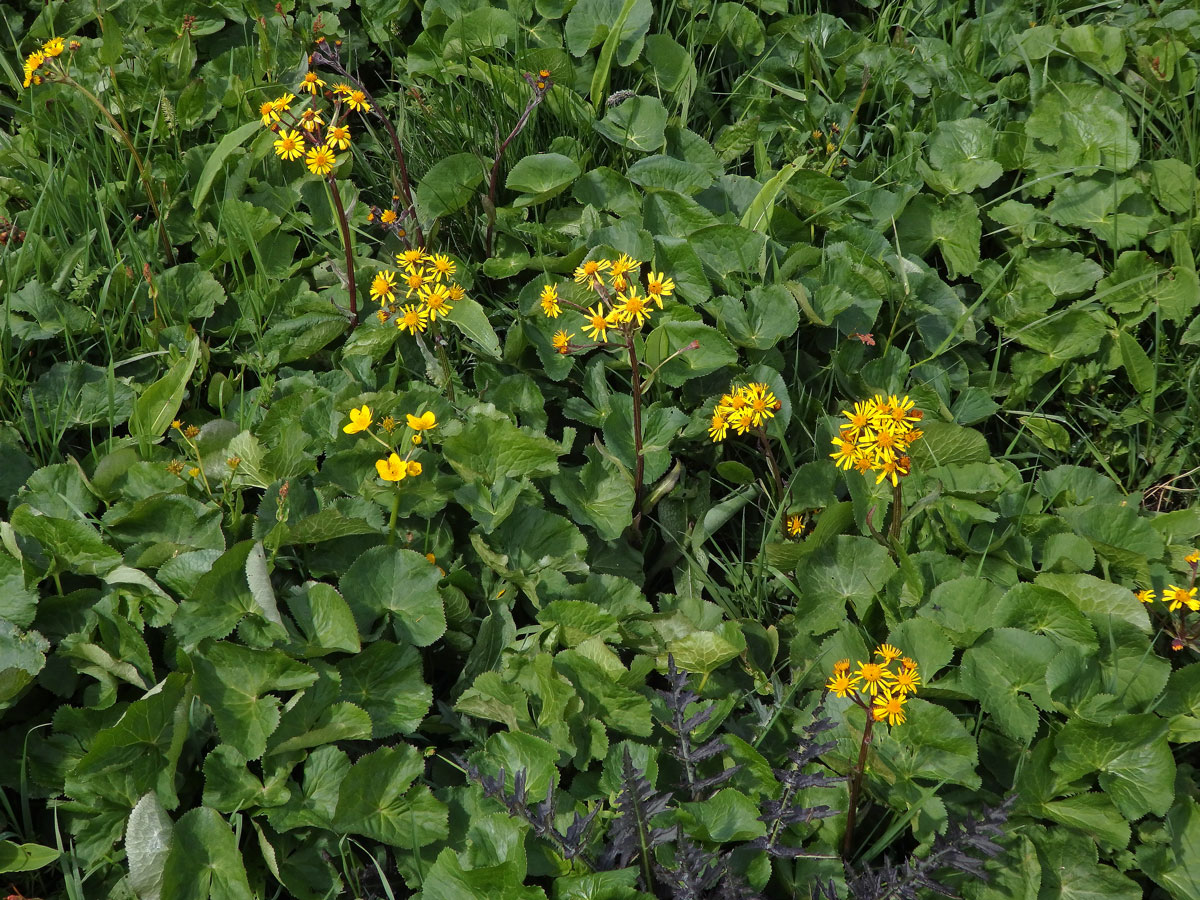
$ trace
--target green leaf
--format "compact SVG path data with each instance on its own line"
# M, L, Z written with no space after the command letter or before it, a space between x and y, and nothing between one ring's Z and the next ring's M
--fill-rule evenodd
M765 823L760 821L758 804L736 789L724 788L702 802L681 804L690 821L685 820L684 831L691 836L700 840L717 842L748 841L764 835L766 831Z
M79 518L63 519L37 514L29 505L21 505L12 513L10 524L19 541L24 544L31 539L38 542L23 551L26 561L44 575L68 571L90 575L105 575L121 563L121 556L103 541L96 529ZM49 557L39 558L38 548Z
M556 196L568 187L581 173L578 164L569 157L556 153L541 153L527 156L518 161L508 174L505 185L510 190L517 191L530 196L519 198L515 205L520 207L538 204Z
M910 453L914 466L924 468L990 461L991 455L986 439L978 431L951 423L927 419L921 425L924 436L911 446Z
M471 534L472 545L489 567L504 578L533 593L536 602L536 587L543 577L558 578L560 573L587 571L587 565L584 561L589 544L578 528L565 518L537 507L522 506L489 535Z
M446 624L443 603L436 587L440 578L437 568L416 551L378 545L366 551L354 561L339 582L340 592L349 602L360 630L364 633L374 631L381 616L390 621L398 640L419 647L429 646L446 632Z
M984 709L1003 732L1016 741L1028 746L1037 730L1040 719L1035 703L1020 694L1028 694L1042 709L1050 709L1051 702L1045 686L1045 669L1058 650L1051 639L1014 628L997 628L963 653L960 676L963 687L979 700Z
M1080 61L1104 75L1117 75L1125 65L1125 36L1122 29L1109 25L1084 24L1073 27L1064 28L1060 33L1059 40L1062 47L1074 55Z
M1038 900L1140 900L1144 895L1142 886L1110 865L1099 863L1096 845L1091 836L1078 834L1064 829L1038 829L1033 832L1042 874L1041 890L1036 893Z
M705 376L737 362L737 353L722 333L713 327L700 322L664 321L646 336L644 365L655 373L655 378L672 387L679 387L691 379ZM693 349L686 349L693 343L699 344Z
M978 760L978 753L975 741L959 719L946 708L917 697L910 699L906 705L907 718L905 723L883 733L875 729L879 763L888 774L889 780L893 777L902 782L914 782L918 779L937 783L943 781L977 789L981 781L975 770Z
M1076 533L1090 541L1098 553L1116 562L1135 565L1143 559L1155 559L1163 553L1162 539L1150 524L1150 520L1139 515L1136 507L1123 505L1093 504L1086 506L1070 507L1060 510L1060 514Z
M176 824L164 871L161 900L253 900L236 837L225 821L214 809L199 807L184 814Z
M930 168L923 169L921 173L930 186L943 193L967 193L990 186L1001 176L1004 168L993 158L995 138L995 131L983 119L970 118L938 122L930 138L928 148Z
M336 651L356 653L360 650L360 641L352 611L342 595L330 585L324 583L309 581L291 591L285 598L292 617L307 643L300 651L300 655L311 657L323 656Z
M555 499L569 510L577 524L593 526L601 540L616 540L631 523L635 495L632 483L626 473L619 472L614 464L604 459L595 447L589 445L584 451L589 461L582 467L563 471L553 477L550 483L550 490Z
M468 411L468 421L459 431L444 438L442 448L446 461L468 482L479 478L491 485L502 478L550 476L558 471L557 460L563 449L544 435L517 426L491 406L477 406Z
M732 297L719 297L709 305L716 313L719 323L732 341L739 346L759 350L769 349L785 338L795 333L799 326L799 309L793 294L783 285L755 286L747 293L744 305Z
M996 610L996 624L1022 629L1051 638L1060 647L1074 645L1093 653L1098 645L1095 631L1081 611L1064 595L1045 586L1019 582L1004 595Z
M399 733L408 734L415 731L429 710L432 700L432 689L423 681L421 657L416 649L382 640L370 644L364 651L339 662L338 669L342 676L342 696L369 713L372 725L372 737L377 740Z
M554 659L554 669L570 680L584 704L582 714L585 720L594 717L613 729L637 736L645 737L651 734L652 727L649 701L640 694L614 680L609 671L578 650L569 649L559 652Z
M487 355L497 359L501 356L499 340L482 306L470 298L465 297L455 303L446 319L457 327L459 331Z
M46 652L51 648L49 643L38 631L24 631L9 621L0 618L0 708L7 708L25 690L46 664Z
M221 508L179 494L158 494L133 503L119 502L110 507L102 518L107 533L112 540L123 544L162 543L171 545L175 552L186 549L225 549Z
M246 562L256 542L248 540L235 545L219 557L194 583L187 598L181 603L172 624L175 635L185 649L193 647L206 638L225 638L246 615L261 615L262 611L250 589L246 574Z
M1195 861L1200 858L1200 807L1192 797L1181 796L1166 816L1164 823L1167 843L1145 843L1137 848L1137 863L1141 870L1158 884L1171 897L1183 900L1200 900L1200 874L1196 870Z
M199 337L193 337L185 354L175 362L164 376L145 389L135 403L129 426L131 435L142 439L159 438L165 433L179 412L187 386L200 354Z
M645 463L644 479L647 483L655 481L666 473L670 465L671 456L669 448L688 420L686 414L674 407L656 403L642 409L642 447ZM612 396L612 408L603 425L604 442L607 447L630 472L635 468L635 447L633 435L632 399L627 395L621 394Z
M160 900L166 864L173 832L173 823L154 792L147 792L138 802L130 813L125 833L125 850L130 886L138 900Z
M155 276L155 284L158 290L158 303L168 321L176 322L211 316L217 307L226 303L226 292L210 272L194 261L170 268Z
M550 785L558 786L558 766L559 755L551 743L535 735L510 732L491 735L485 742L477 763L483 771L495 778L502 768L505 774L505 789L510 792L515 790L515 776L523 770L526 778L525 793L521 799L533 804L545 799Z
M1123 100L1112 91L1096 84L1076 84L1057 82L1053 91L1043 92L1025 124L1025 132L1030 143L1035 168L1048 174L1079 167L1088 168L1099 165L1116 172L1126 171L1139 160L1140 143L1133 134ZM1038 142L1056 150L1053 155L1038 146Z
M933 589L928 602L918 610L918 614L935 622L961 647L970 647L982 633L995 624L979 615L980 610L993 608L1001 599L1003 589L989 580L974 576L963 576L939 582Z
M462 900L469 897L487 897L491 900L545 900L545 893L540 888L524 886L524 867L511 860L500 865L464 869L452 848L445 848L438 856L422 883L421 900Z
M581 0L570 9L563 31L566 46L575 57L580 57L592 48L604 43L609 65L614 57L620 66L628 66L641 54L643 40L650 25L653 9L649 0ZM596 90L597 84L593 83L593 104L599 107L597 92L601 102L606 89L607 75ZM616 38L611 50L608 42Z
M484 171L478 158L472 153L459 153L443 158L433 165L421 180L416 191L416 199L423 216L432 219L441 218L462 209L473 198L476 188L484 181Z
M705 678L722 666L742 653L745 649L745 639L741 634L733 629L725 629L720 632L696 630L672 641L668 644L666 653L674 657L677 666L691 673L699 674Z
M198 211L202 209L202 204L211 188L213 182L228 158L242 143L252 135L263 130L259 122L246 122L222 137L213 150L208 154L204 167L197 181L191 203L191 208Z
M1123 849L1129 844L1130 828L1129 824L1106 795L1095 791L1041 804L1038 809L1041 816L1057 823L1066 825L1094 838L1102 847L1118 851Z
M9 841L0 841L0 873L25 872L42 868L57 860L61 853L56 849L32 843L25 843L19 844Z
M667 111L661 100L656 97L635 96L610 108L604 119L593 123L594 129L605 138L624 148L649 153L659 150L664 144L667 119ZM627 0L627 2L643 2L649 7L649 0Z
M268 692L300 690L316 682L317 673L308 666L293 660L279 650L258 650L229 643L206 640L191 656L198 696L209 706L222 739L247 759L257 759L266 751L267 740L279 725L281 701Z
M712 176L700 166L671 156L657 154L636 160L629 168L627 174L628 180L646 190L675 192L682 195L692 195L709 187L713 180Z
M1119 716L1109 725L1094 724L1078 719L1069 719L1055 738L1056 755L1050 766L1063 780L1072 780L1098 772L1100 786L1129 820L1136 820L1149 813L1160 816L1166 813L1174 797L1175 762L1166 738L1167 722L1152 714Z
M401 744L394 747L381 749L362 757L354 764L341 783L332 824L337 831L359 834L391 846L415 850L447 837L448 814L445 805L434 798L427 787L413 784L414 779L424 771L422 756L412 747Z
M723 276L737 271L753 274L758 273L766 239L765 235L739 226L722 224L700 229L691 235L689 243L706 266Z
M897 569L885 548L869 538L847 535L838 535L806 559L796 573L796 582L802 593L802 604L810 612L816 613L817 608L835 610L839 618L844 617L847 602L851 604L861 616L874 598L880 594Z

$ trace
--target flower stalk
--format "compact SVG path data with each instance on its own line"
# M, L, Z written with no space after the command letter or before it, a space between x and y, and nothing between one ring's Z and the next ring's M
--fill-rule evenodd
M498 145L489 176L489 190L486 204L487 224L485 239L485 256L491 257L493 250L494 232L499 171L503 156L511 141L517 137L526 125L534 109L543 101L553 84L549 70L539 70L537 78L526 72L524 77L533 89L533 93L520 117L506 138Z

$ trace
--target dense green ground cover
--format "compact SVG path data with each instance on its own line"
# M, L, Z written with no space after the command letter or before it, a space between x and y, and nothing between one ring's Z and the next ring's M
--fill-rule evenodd
M912 896L936 880L968 898L1200 897L1200 817L1193 746L1200 740L1200 618L1188 604L1196 580L1200 202L1200 12L1194 3L852 2L585 0L139 3L77 1L0 7L7 51L0 64L0 766L0 869L25 896L189 899L267 897L549 898ZM922 415L897 487L830 459L846 411L873 395L910 397ZM867 662L885 641L913 660L922 682L889 725L826 687L840 659ZM643 292L671 280L643 323L625 298L597 347L578 308L604 301L575 271L625 255L639 261ZM428 322L394 255L420 244L454 267L447 313ZM330 164L279 145L306 103L351 129ZM756 383L773 398L743 434L710 439L721 395ZM326 83L313 99L298 88L310 70Z

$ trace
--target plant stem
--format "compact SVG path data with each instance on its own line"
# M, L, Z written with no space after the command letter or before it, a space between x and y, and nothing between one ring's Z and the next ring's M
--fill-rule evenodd
M626 346L628 351L631 367L633 423L635 452L635 497L632 523L635 535L640 536L640 525L642 513L642 500L644 489L644 461L642 415L642 383L640 373L640 367L635 347L633 330L629 329L626 334Z
M349 298L350 324L352 330L358 326L356 283L349 225L337 185L334 177L330 175L326 179L338 221L344 248Z
M145 194L155 216L159 233L168 262L172 267L177 263L168 238L158 205L153 195L149 178L142 159L127 132L95 95L68 75L62 74L62 80L82 93L102 114L117 133L131 154L139 173Z
M395 491L389 522L387 544L389 547L394 545L396 537L400 498L398 487Z
M445 380L447 401L455 403L455 398L453 380L453 371L442 341L440 333L435 333L433 339L437 355L442 367Z
M874 719L869 705L864 705L866 712L866 724L864 730L857 763L852 771L849 792L846 829L843 840L842 855L844 859L848 859L851 850L856 819L856 809L868 750L872 737Z
M777 499L782 502L784 495L784 486L780 472L764 428L759 425L757 432L759 444L768 463L769 468L772 474L777 494Z
M486 209L488 220L485 239L485 257L491 257L493 250L494 229L496 210L496 198L499 169L503 155L510 142L523 130L534 108L541 103L545 95L543 91L535 91L534 95L530 100L522 114L508 135L498 148L489 176L489 186L488 201Z
M902 489L901 482L897 481L893 488L893 503L892 514L890 523L889 536L893 541L899 540L901 532L902 506Z

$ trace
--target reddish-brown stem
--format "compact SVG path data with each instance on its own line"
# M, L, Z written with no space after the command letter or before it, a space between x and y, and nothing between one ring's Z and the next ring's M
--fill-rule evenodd
M889 537L894 541L900 539L901 529L902 505L902 488L901 483L898 479L893 488L893 506L890 524Z
M768 463L769 468L772 474L778 498L781 502L784 495L784 486L780 472L764 428L760 425L756 431L760 447Z
M330 190L341 233L342 240L344 245L349 301L350 323L351 329L357 328L358 323L356 285L353 257L349 226L335 178L331 174L326 180Z
M524 128L534 108L541 103L545 95L543 91L536 91L531 98L521 116L508 135L498 148L489 176L489 188L487 210L488 221L485 239L485 254L488 258L492 255L494 232L497 188L499 169L504 152L510 143Z
M631 367L633 423L635 452L635 496L633 512L633 527L635 535L640 535L640 524L642 513L642 501L644 489L644 461L642 419L642 383L640 373L640 366L635 347L633 329L629 328L626 334L626 346L628 351Z
M868 751L871 742L874 718L869 706L863 706L866 710L866 724L864 730L857 763L852 772L849 791L846 829L843 840L842 855L844 859L848 859L851 851L856 820L856 809Z

